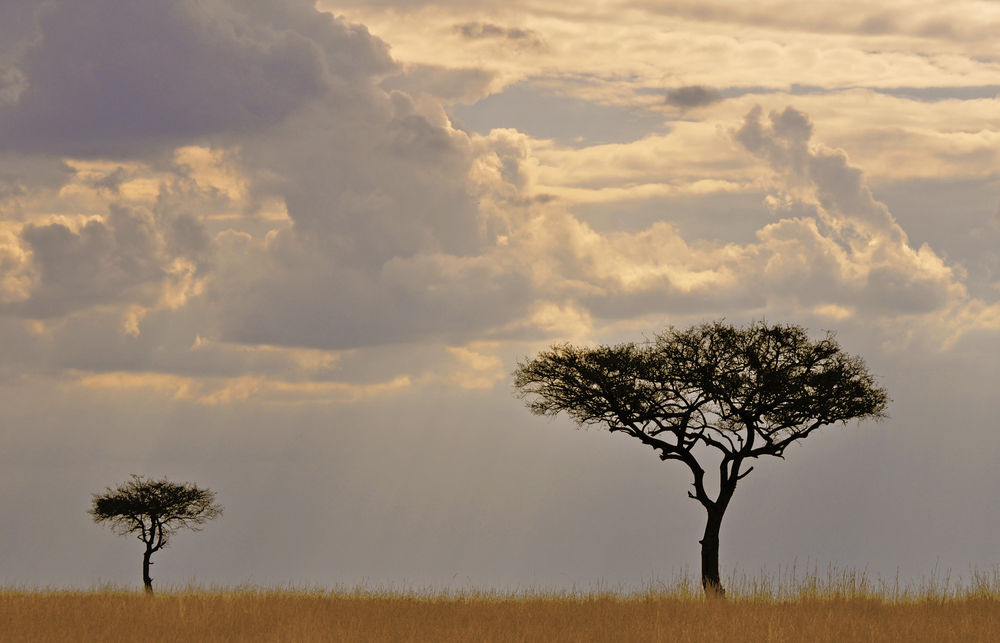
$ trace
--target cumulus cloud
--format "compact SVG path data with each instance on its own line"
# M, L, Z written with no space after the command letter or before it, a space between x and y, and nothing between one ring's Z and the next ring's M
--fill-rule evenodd
M803 316L820 310L840 318L887 319L902 315L945 315L968 302L963 270L950 265L929 246L914 247L886 207L874 197L861 170L851 165L844 153L813 142L813 126L807 115L789 107L766 116L756 107L732 135L737 142L768 165L774 177L764 182L772 192L766 201L778 220L758 228L752 242L689 241L676 227L663 220L637 232L599 232L569 214L549 214L532 218L512 234L511 245L532 260L534 287L551 301L570 302L605 321L622 320L649 314L716 315L739 310L750 316L777 306Z
M915 250L886 206L874 198L860 169L851 166L844 152L812 144L812 124L806 115L790 107L770 113L765 124L760 107L749 111L741 128L734 133L735 139L751 153L766 160L783 181L786 200L803 200L815 207L816 217L790 219L766 227L758 233L765 247L774 251L767 264L786 286L797 284L798 293L824 293L833 300L842 295L842 301L860 308L889 314L928 313L955 305L966 298L961 272L951 267L926 244Z
M16 61L31 88L0 114L0 139L15 148L51 156L103 156L108 161L73 161L77 176L62 198L104 213L40 216L8 234L2 256L5 314L49 321L72 316L81 329L99 314L119 319L115 329L140 338L120 354L148 349L146 334L155 334L163 309L198 310L204 331L222 342L342 348L424 338L462 339L525 314L531 297L522 266L485 257L522 204L516 145L454 130L436 94L478 94L493 77L476 71L410 68L400 86L418 97L380 82L400 69L388 56L386 45L362 28L314 11L310 2L259 5L218 1L206 3L134 3L121 12L112 2L50 4L38 13L38 32ZM285 219L266 225L253 217L260 203L279 201ZM68 350L64 361L94 365L80 350ZM110 335L88 345L103 346L116 340Z
M586 334L589 328L648 315L713 315L735 310L754 313L779 300L803 310L820 309L844 314L920 314L943 309L964 296L959 275L928 247L914 249L886 207L874 198L862 173L842 153L814 143L810 118L791 108L765 116L759 109L748 114L733 138L775 171L777 191L770 202L779 220L759 229L751 242L694 241L664 217L641 230L597 231L539 185L538 158L559 150L533 150L531 138L511 129L478 134L455 129L441 103L483 93L496 77L487 71L395 64L382 41L303 2L268 7L218 2L167 7L136 3L127 14L139 26L133 34L105 2L40 13L38 35L16 61L33 88L0 115L0 124L30 124L15 135L36 153L123 155L124 160L72 162L77 175L62 197L75 196L91 215L40 216L5 231L0 241L0 282L6 315L45 322L50 359L83 371L145 370L187 377L210 373L238 391L264 390L250 381L230 382L242 368L288 380L330 376L289 367L291 350L342 351L421 341L456 347L472 341ZM120 128L94 108L120 94L128 109L166 118L171 105L146 105L158 91L140 70L156 71L154 61L124 61L113 67L111 51L128 52L154 21L164 24L157 37L166 51L192 46L203 67L180 63L165 72L164 86L190 88L191 109L164 129L152 120L122 121ZM41 134L43 120L19 121L42 98L65 106L72 97L87 128L71 134ZM674 132L647 140L648 158L673 158L655 145L711 145L715 130L707 125L695 136L680 124ZM56 62L70 53L101 71L56 88ZM638 172L682 174L674 166L646 169L620 151L615 188L627 193ZM711 104L719 95L705 85L674 89L666 99L681 109ZM524 40L532 35L477 21L462 25L463 38ZM746 189L731 181L708 185L683 175L669 193ZM58 37L73 19L94 24L82 41L63 47ZM282 359L238 356L238 347L282 346ZM457 350L451 355L471 368L492 359ZM262 217L262 203L279 204L277 217ZM714 172L720 163L705 161L699 172ZM232 77L215 88L205 78ZM474 376L474 382L495 382L493 375ZM171 154L151 154L163 145Z
M735 134L735 139L751 153L767 160L773 169L783 175L789 188L793 190L800 185L813 192L819 204L829 216L828 222L844 234L851 232L842 223L847 222L864 236L885 235L897 244L907 244L906 236L884 204L875 199L860 170L850 165L845 154L840 150L812 149L811 142L813 128L808 116L791 107L770 113L768 126L762 122L762 109L755 107L745 118L742 126Z
M297 240L347 264L376 270L393 257L440 251L458 254L474 252L483 242L475 199L466 186L472 158L467 136L450 128L442 111L426 114L405 93L357 92L348 104L317 103L271 131L244 141L239 157L258 190L270 192L285 201Z
M392 69L386 46L362 29L324 18L305 3L235 3L219 0L207 3L140 1L123 4L109 0L39 3L38 31L23 36L31 41L15 59L15 68L27 81L17 100L0 108L0 141L6 149L78 156L132 157L206 136L252 131L276 124L305 101L323 95L337 84Z
M7 303L3 312L31 318L48 318L103 304L132 304L150 306L160 303L179 304L199 273L207 247L205 233L199 222L189 215L180 215L159 223L149 210L112 206L106 217L74 222L28 223L20 231L23 254L18 266L9 266L4 278L15 279L20 275L31 284L21 298Z

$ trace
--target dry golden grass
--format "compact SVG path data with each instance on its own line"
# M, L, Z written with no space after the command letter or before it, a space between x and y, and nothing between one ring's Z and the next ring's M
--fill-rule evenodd
M730 579L728 600L701 599L691 579L683 579L672 586L638 593L437 592L360 590L335 592L241 588L230 590L194 589L161 592L150 598L136 592L111 589L88 591L31 590L15 589L0 590L0 638L4 641L250 641L699 641L1000 641L1000 572L985 576L975 573L970 581L953 585L950 580L933 578L904 588L897 583L871 582L862 574L838 572L822 580L815 574L783 584L768 577Z

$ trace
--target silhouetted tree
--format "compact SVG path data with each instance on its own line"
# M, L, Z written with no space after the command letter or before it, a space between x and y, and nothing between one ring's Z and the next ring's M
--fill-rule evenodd
M824 425L856 419L883 417L889 399L859 357L844 354L831 333L814 342L800 326L754 323L744 329L716 321L681 331L671 328L649 342L583 348L565 344L556 346L517 366L514 384L534 414L553 416L564 411L579 425L600 425L635 438L658 452L661 460L678 460L693 474L693 491L687 493L707 511L707 522L701 544L702 583L706 594L724 595L719 572L719 537L722 520L738 483L754 469L743 465L749 460L765 456L783 457L786 448ZM718 484L706 484L707 472L717 466Z
M198 531L204 523L221 515L223 508L215 502L215 493L188 483L178 484L165 480L152 480L133 474L130 480L113 489L109 486L103 494L93 494L93 505L89 512L96 523L107 522L117 535L136 533L145 546L142 570L145 591L152 595L152 579L149 574L152 554L166 546L171 535L182 528Z

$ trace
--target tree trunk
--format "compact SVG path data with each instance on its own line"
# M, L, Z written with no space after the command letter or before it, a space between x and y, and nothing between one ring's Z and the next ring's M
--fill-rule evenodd
M703 539L700 541L702 548L701 552L702 580L703 589L707 597L715 597L722 598L726 595L720 579L719 564L720 529L723 516L723 511L709 509L707 521Z
M145 593L148 595L153 595L152 582L149 571L150 565L152 564L150 560L152 552L152 548L148 543L143 558L143 565L142 570Z

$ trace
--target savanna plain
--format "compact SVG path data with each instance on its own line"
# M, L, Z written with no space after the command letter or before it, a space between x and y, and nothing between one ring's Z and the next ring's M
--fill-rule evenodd
M820 573L743 576L728 578L726 599L705 598L694 579L682 575L671 584L657 583L637 592L602 589L572 592L390 589L366 588L340 590L194 587L159 590L154 596L113 587L79 590L7 588L0 591L0 638L5 641L405 641L917 641L1000 641L1000 566L988 573L977 572L957 581L936 574L913 583L869 579L864 572L836 570Z

